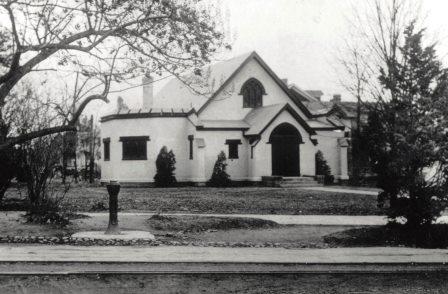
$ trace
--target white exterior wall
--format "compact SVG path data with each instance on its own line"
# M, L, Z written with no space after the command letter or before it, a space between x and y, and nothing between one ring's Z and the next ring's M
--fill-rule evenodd
M187 136L193 133L193 127L187 119L182 117L162 117L160 118L119 119L103 122L101 126L101 130L102 138L110 138L110 161L104 161L104 155L101 160L102 170L102 181L108 181L114 179L125 182L152 182L156 171L155 162L160 149L165 145L170 150L172 149L176 157L176 178L180 181L187 181L191 175L191 168L192 162L189 158L189 142ZM124 136L149 136L151 140L147 142L147 160L122 160L122 143L118 139Z
M344 136L344 132L324 131L319 131L315 137L318 141L318 145L314 146L307 132L288 111L284 111L272 122L262 134L261 138L254 149L254 156L251 160L251 146L241 130L196 130L194 116L192 116L193 124L187 117L159 117L132 119L116 119L108 121L102 123L102 138L110 138L110 161L101 160L102 181L108 181L114 179L124 182L153 182L156 171L155 160L162 146L166 146L173 151L176 157L176 169L175 174L178 181L204 182L210 178L216 158L220 151L225 151L227 159L229 146L225 144L226 140L241 140L242 145L238 145L239 159L228 159L227 170L233 180L247 180L260 181L262 176L272 176L272 148L268 142L271 134L275 127L282 123L289 123L298 129L304 143L300 145L300 172L302 176L315 176L315 154L318 149L322 151L334 175L337 177L341 171L341 155L338 139ZM267 95L263 95L263 106L281 103L288 103L303 119L307 118L283 90L269 75L256 60L252 59L234 78L223 92L210 103L198 117L203 120L242 120L252 108L243 108L243 97L239 93L242 86L249 78L256 78L263 84ZM118 139L123 136L149 136L151 140L147 144L147 160L122 160L122 143ZM193 160L189 160L189 144L188 135L194 135L194 143Z
M316 137L318 141L318 145L316 147L316 151L321 150L324 156L324 158L327 162L331 170L332 175L334 175L337 179L340 174L340 149L338 141L338 138L344 138L344 131L318 131Z
M250 147L247 139L243 137L242 131L230 131L208 130L206 131L200 131L196 134L198 138L204 138L206 147L205 148L205 176L207 180L210 179L217 156L221 151L225 152L227 159L227 172L231 177L232 180L248 180L248 153L247 151ZM225 143L227 139L232 140L241 140L242 144L238 145L238 159L229 159L229 152L228 154L229 147Z
M256 60L252 59L247 65L240 70L240 71L221 93L206 107L199 117L205 120L209 119L218 120L224 119L227 120L241 120L253 109L249 108L243 108L243 96L239 95L242 85L250 78L256 78L261 82L266 91L266 95L263 95L263 106L282 103L289 103L301 117L306 118L306 117L298 107L294 103L291 99L261 66Z

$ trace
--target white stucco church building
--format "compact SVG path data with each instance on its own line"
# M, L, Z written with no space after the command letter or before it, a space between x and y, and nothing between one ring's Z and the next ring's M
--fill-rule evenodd
M142 107L138 109L122 109L101 117L101 133L103 145L101 164L101 181L117 180L124 183L151 183L156 172L155 160L162 146L172 149L176 157L176 177L179 182L205 183L210 177L218 154L223 150L227 157L227 171L233 181L261 181L263 176L310 177L315 176L315 155L318 150L322 151L336 180L347 180L347 134L344 124L319 104L319 98L312 95L313 91L307 92L279 78L257 53L253 52L211 65L204 69L203 77L189 76L191 84L187 85L175 77L154 95L150 76L144 78Z

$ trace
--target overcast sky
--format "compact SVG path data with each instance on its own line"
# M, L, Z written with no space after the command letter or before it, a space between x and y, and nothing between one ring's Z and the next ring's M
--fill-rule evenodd
M228 18L228 25L233 36L233 50L227 56L231 57L255 50L281 78L287 78L291 82L306 90L322 90L324 94L323 100L329 100L335 92L342 94L343 100L353 100L340 84L335 66L337 49L343 46L343 41L350 29L347 19L351 14L354 6L363 5L362 0L221 0L222 11ZM428 27L429 38L441 41L437 50L447 65L448 41L448 0L422 0L422 13L425 17L424 25ZM96 109L95 113L100 115L115 109L115 102L118 95L124 96L126 104L132 107L140 107L142 89L137 88L119 93L113 93L109 96L112 102L107 105L100 103L94 103L89 109ZM162 81L155 84L155 92L166 82ZM418 1L410 0L412 4Z
M318 89L323 91L327 99L335 93L343 93L344 99L354 99L345 93L339 83L335 68L335 55L338 47L343 46L342 42L349 29L347 19L352 11L352 4L357 5L363 0L224 0L222 5L228 10L231 29L236 35L232 54L236 55L253 50L257 51L272 69L282 78L287 78L303 89ZM439 51L446 61L446 54L448 50L448 0L424 0L422 10L431 38L435 38L441 41Z

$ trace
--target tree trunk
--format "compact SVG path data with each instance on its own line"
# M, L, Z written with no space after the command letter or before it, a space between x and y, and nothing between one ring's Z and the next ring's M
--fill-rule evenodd
M74 177L75 183L78 183L78 177L77 162L77 155L75 150L74 166Z
M62 179L62 183L64 184L66 183L67 165L67 152L66 139L66 135L64 134L62 138L62 149L63 147L62 154L62 176L61 174Z
M95 145L94 138L94 134L93 119L93 115L91 115L90 122L90 130L91 132L89 148L90 149L90 153L89 172L89 183L93 183L94 181L94 143Z

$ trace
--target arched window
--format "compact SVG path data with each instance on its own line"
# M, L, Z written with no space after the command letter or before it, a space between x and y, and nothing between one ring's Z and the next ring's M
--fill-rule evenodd
M246 108L252 108L259 107L263 105L262 98L262 96L266 94L263 86L257 79L253 78L251 78L244 83L241 89L241 93L239 94L243 95L243 107Z

